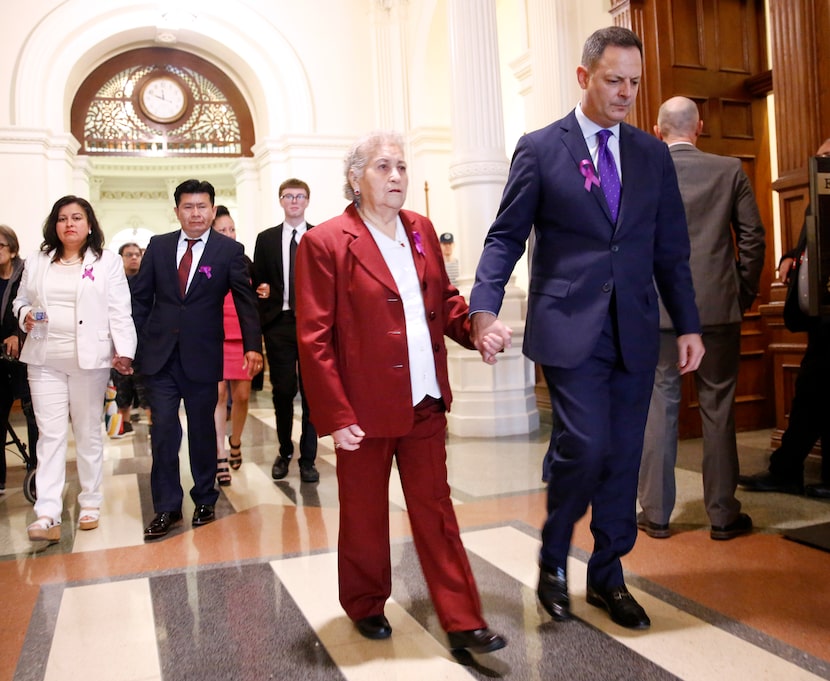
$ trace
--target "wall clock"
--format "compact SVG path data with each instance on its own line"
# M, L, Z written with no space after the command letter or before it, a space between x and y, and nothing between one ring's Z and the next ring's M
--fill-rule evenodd
M146 81L141 87L138 96L140 108L145 115L152 120L159 123L170 123L180 118L185 112L188 106L188 94L184 86L175 78L168 76L154 76Z

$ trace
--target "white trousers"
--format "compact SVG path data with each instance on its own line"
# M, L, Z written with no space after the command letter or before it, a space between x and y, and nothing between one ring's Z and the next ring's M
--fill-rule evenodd
M66 474L66 461L69 419L71 418L76 447L77 468L81 489L78 499L81 508L99 508L102 502L103 454L102 428L103 404L110 369L82 370L75 359L51 361L49 366L28 365L28 379L38 430L36 486L37 498L34 508L37 517L46 516L60 522L63 507L62 498Z

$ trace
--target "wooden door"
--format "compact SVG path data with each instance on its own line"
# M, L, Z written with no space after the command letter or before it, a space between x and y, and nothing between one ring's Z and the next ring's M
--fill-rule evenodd
M766 265L762 277L759 298L746 315L742 327L741 360L736 400L736 424L739 431L770 427L774 420L773 386L765 327L758 312L758 306L768 294L775 267L773 251L771 177L766 95L771 88L771 76L767 67L764 4L763 0L614 0L611 12L617 24L629 27L642 37L644 44L644 79L632 123L651 133L661 103L674 95L684 95L697 103L705 126L698 145L702 151L739 157L751 181L768 236ZM684 378L679 430L681 438L700 437L701 426L693 377Z

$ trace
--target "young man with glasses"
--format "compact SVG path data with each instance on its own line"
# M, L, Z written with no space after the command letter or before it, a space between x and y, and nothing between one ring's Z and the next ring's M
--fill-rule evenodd
M309 412L299 371L294 296L294 279L293 262L297 245L307 229L313 228L305 220L305 211L308 205L310 194L309 186L302 180L291 178L280 184L279 200L284 213L284 222L261 232L257 237L254 255L254 282L259 300L260 317L269 369L275 413L279 450L272 468L273 480L285 479L294 451L292 436L294 399L299 389L302 404L301 433L299 443L300 479L304 482L318 482L319 474L315 466L317 447L317 433L309 419Z

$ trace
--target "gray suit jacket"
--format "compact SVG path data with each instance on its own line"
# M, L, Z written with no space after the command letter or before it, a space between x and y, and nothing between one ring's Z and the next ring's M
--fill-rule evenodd
M691 246L690 264L700 318L703 326L740 322L744 311L751 305L757 293L765 255L765 232L749 180L737 158L705 153L690 144L677 144L670 148L685 209ZM660 329L672 329L671 321L661 301Z

